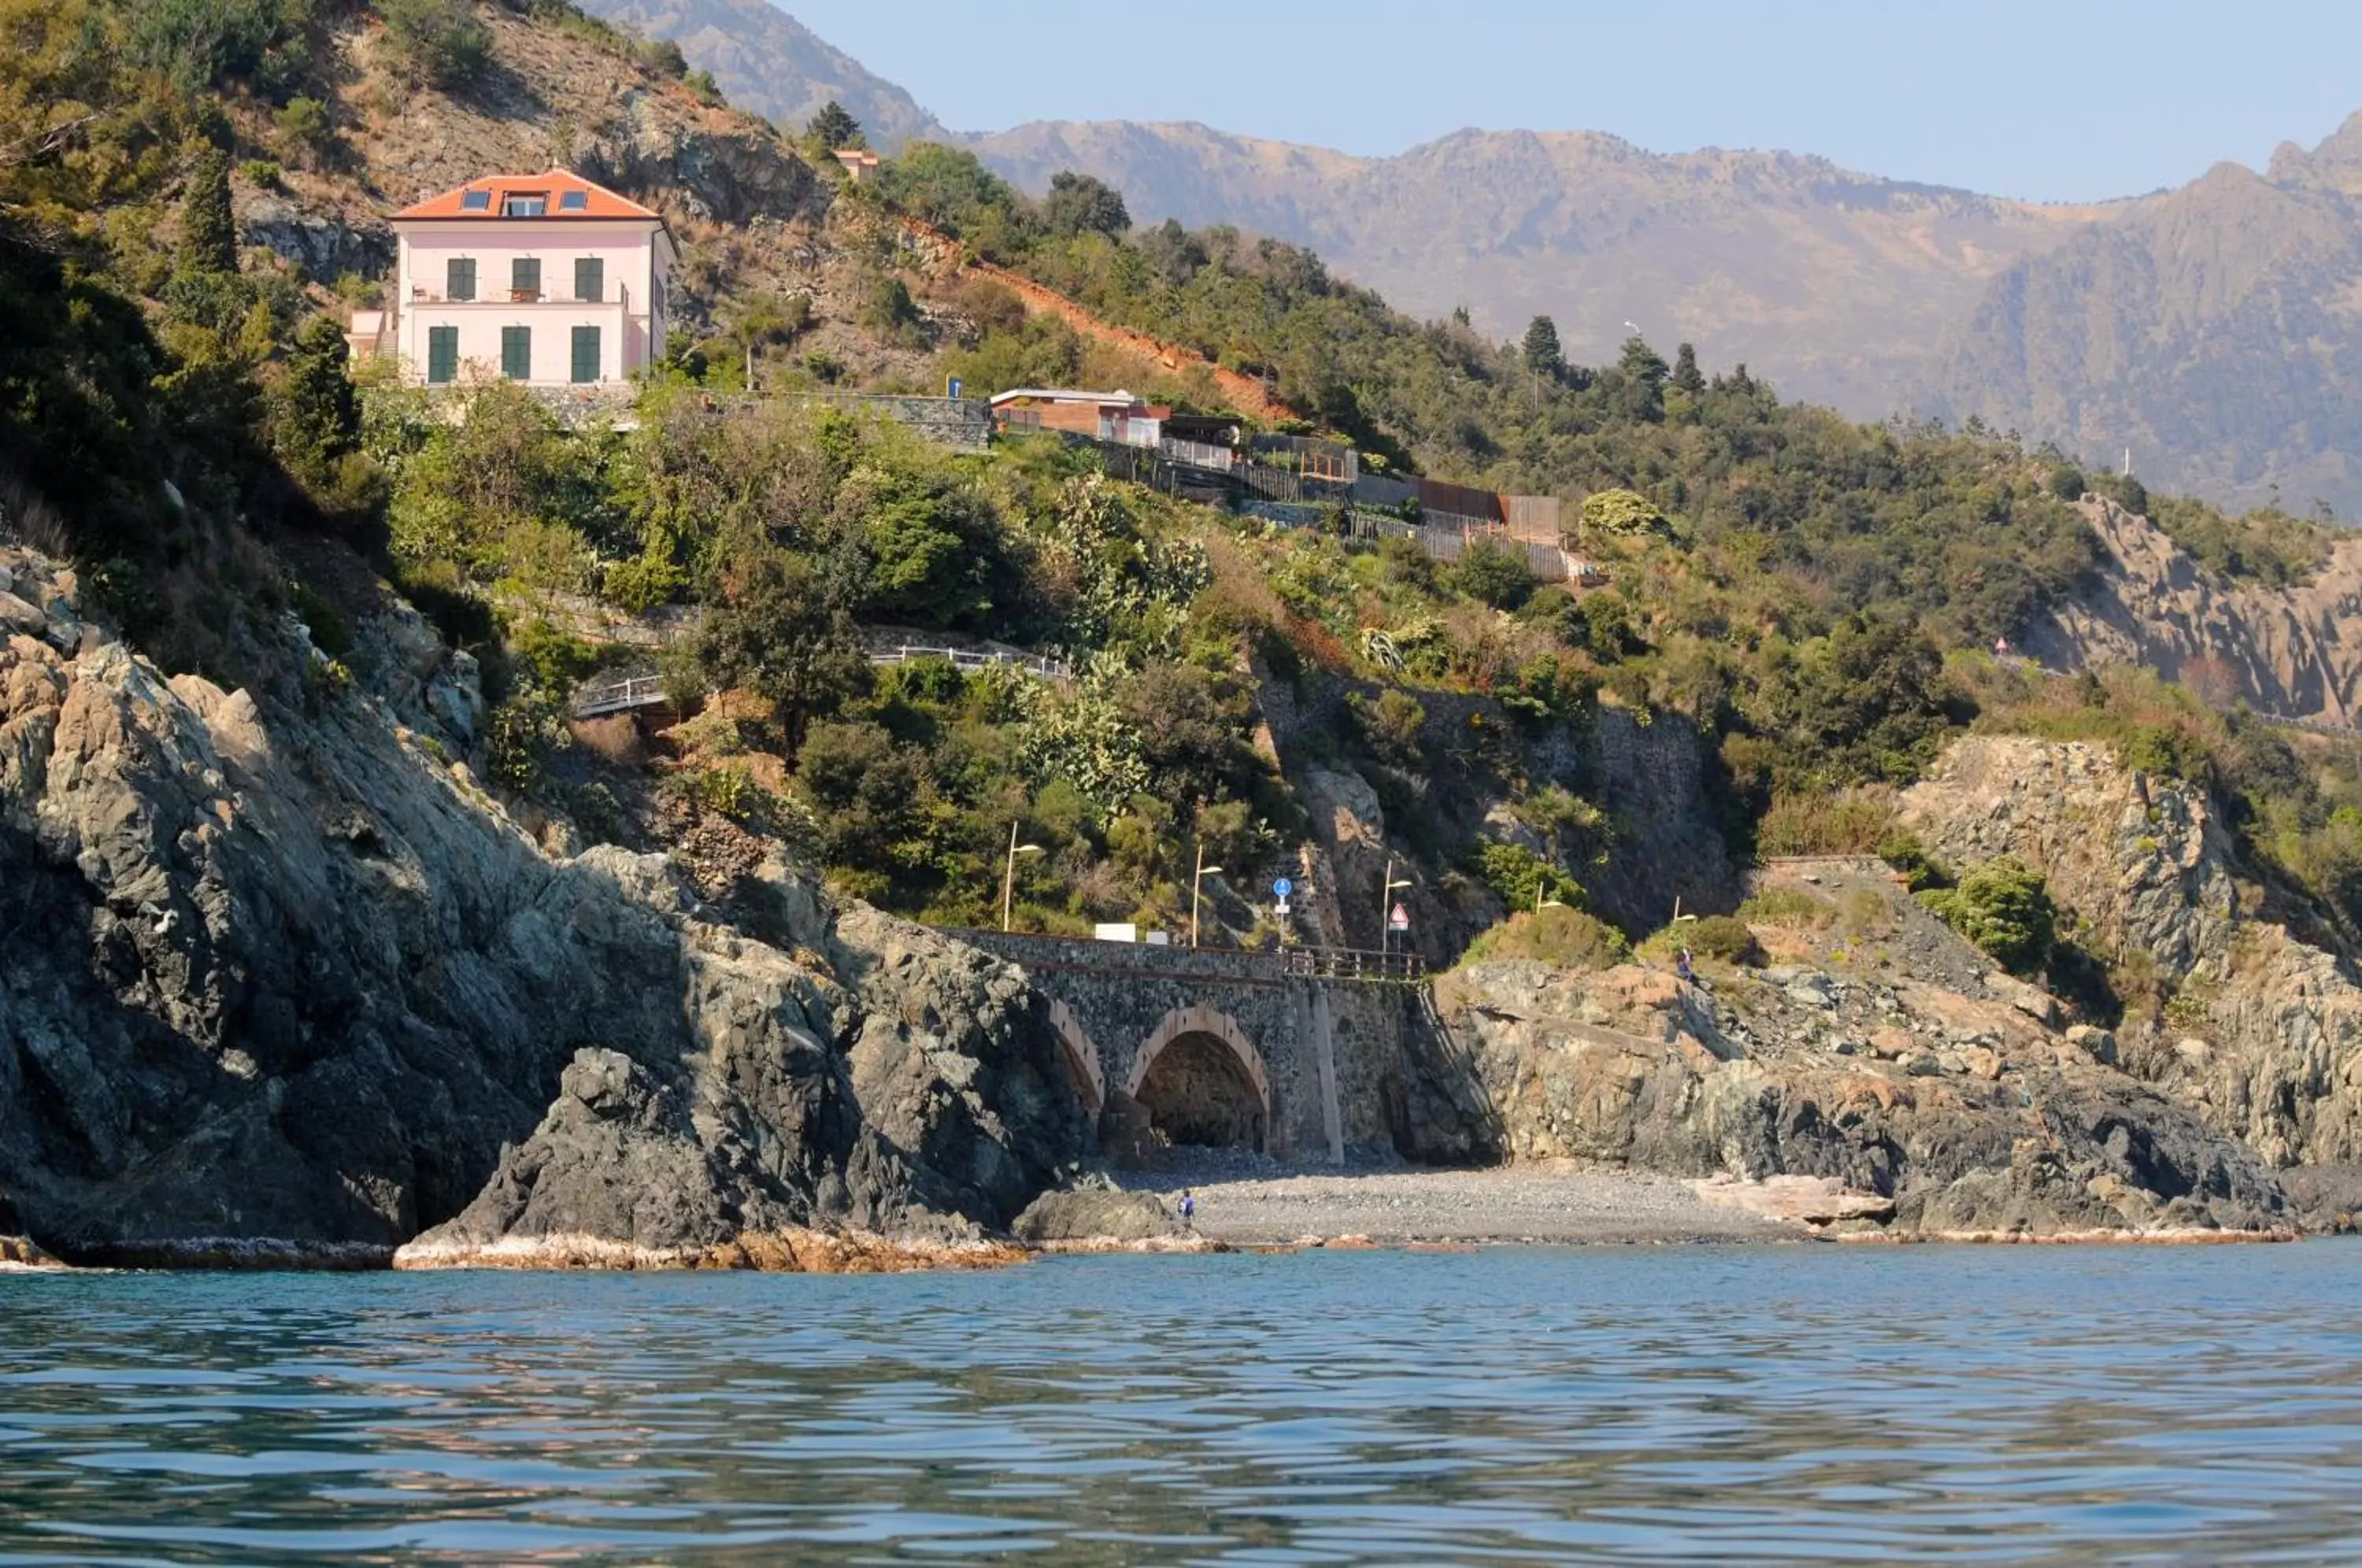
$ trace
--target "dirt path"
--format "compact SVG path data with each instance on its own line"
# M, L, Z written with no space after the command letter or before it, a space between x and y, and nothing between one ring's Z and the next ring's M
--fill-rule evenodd
M1192 348L1162 341L1146 334L1107 322L1074 300L1011 271L966 254L958 240L917 218L904 216L899 219L907 234L940 259L956 259L959 271L996 282L1012 291L1030 314L1055 315L1083 335L1142 360L1149 367L1180 376L1202 368L1240 413L1267 423L1299 418L1298 413L1272 397L1261 381L1225 367Z

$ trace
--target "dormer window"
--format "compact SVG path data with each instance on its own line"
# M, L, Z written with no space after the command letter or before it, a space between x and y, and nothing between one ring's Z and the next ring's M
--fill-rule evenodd
M539 217L546 215L547 193L511 193L502 199L502 216L509 218Z
M587 193L579 191L569 191L562 193L560 197L560 212L587 212Z
M463 212L486 212L490 210L491 192L480 190L469 190L463 193L461 205Z

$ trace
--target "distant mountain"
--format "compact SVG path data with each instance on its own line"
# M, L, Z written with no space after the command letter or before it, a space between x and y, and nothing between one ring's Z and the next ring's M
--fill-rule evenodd
M2362 114L2311 152L2284 144L2263 175L2229 163L2047 253L2025 258L2003 270L1950 337L1930 376L1929 407L1958 418L1976 414L2106 461L2128 447L2146 482L2246 506L2277 498L2291 511L2324 499L2346 520L2362 517Z
M585 0L598 13L676 41L740 104L793 127L834 96L889 149L914 138L962 140L1017 182L1039 192L1063 168L1093 173L1122 189L1136 220L1231 225L1314 247L1334 270L1430 318L1464 305L1482 331L1510 337L1535 314L1552 315L1570 358L1606 360L1634 323L1660 348L1692 340L1709 369L1744 362L1787 395L1871 419L1903 410L1983 419L2103 462L2128 447L2147 481L2231 504L2330 502L2343 517L2362 516L2362 115L2312 151L2283 146L2263 175L2226 163L2177 192L2099 206L2043 205L1858 173L1810 156L1712 149L1661 156L1599 133L1464 130L1386 159L1227 134L1198 124L1034 123L997 134L955 138L899 88L878 79L765 0Z
M1927 354L1952 319L1973 304L1985 282L2027 250L2053 246L2106 210L2037 205L1854 173L1816 157L1712 149L1659 156L1605 134L1462 131L1392 158L1373 159L1224 134L1197 124L1033 124L971 141L978 153L1018 182L1038 191L1058 169L1081 169L1120 186L1138 221L1224 222L1316 248L1335 270L1378 289L1402 309L1434 317L1464 304L1481 330L1512 337L1536 314L1552 315L1571 358L1609 359L1634 322L1659 346L1694 340L1709 367L1746 361L1789 394L1875 418L1895 411L1921 383Z
M579 0L585 9L610 21L625 24L647 37L677 41L693 67L709 70L733 105L761 115L787 131L800 131L826 102L835 99L863 125L871 145L890 152L915 139L946 140L949 134L903 89L879 78L766 0Z

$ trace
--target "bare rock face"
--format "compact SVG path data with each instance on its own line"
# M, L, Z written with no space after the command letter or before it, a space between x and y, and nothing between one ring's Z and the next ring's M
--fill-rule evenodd
M2256 1153L2172 1099L2097 1063L2011 1001L1811 970L1724 976L1710 990L1638 966L1593 974L1511 962L1459 970L1438 982L1439 1010L1491 1099L1509 1154L1520 1160L1577 1158L1701 1178L1735 1178L1749 1204L1808 1192L1815 1223L1882 1223L1901 1233L1937 1236L2047 1236L2191 1231L2273 1231L2290 1225L2283 1196Z
M793 1225L946 1237L1004 1226L1079 1153L1081 1128L1040 1003L1012 969L932 933L858 909L841 913L779 860L763 866L725 919L660 859L606 849L553 863L380 699L325 679L261 698L160 673L72 614L69 588L36 559L7 558L11 599L39 609L39 635L15 629L0 644L0 1205L30 1239L70 1262L374 1261L436 1225L468 1243L559 1232L629 1246L713 1247L742 1233ZM433 711L428 687L400 689Z
M1012 1230L1019 1240L1036 1245L1096 1241L1120 1242L1146 1242L1182 1234L1182 1227L1153 1195L1139 1192L1084 1188L1044 1193L1019 1217Z
M2261 712L2351 726L2362 718L2362 541L2341 541L2312 581L2288 590L2231 584L2209 572L2147 519L2094 497L2080 506L2104 550L2099 580L2036 625L2025 639L2028 652L2047 665L2071 670L2117 664L2144 666L2224 704L2242 700Z
M2169 781L2122 767L2105 747L2013 737L1970 737L1957 743L1904 799L1904 817L1936 856L1961 868L2006 852L2042 870L2056 900L2081 917L2102 955L2146 953L2178 992L2168 1017L2110 1042L2119 1061L2219 1129L2246 1141L2276 1167L2362 1162L2362 994L2338 956L2308 944L2240 901L2226 839L2202 798Z

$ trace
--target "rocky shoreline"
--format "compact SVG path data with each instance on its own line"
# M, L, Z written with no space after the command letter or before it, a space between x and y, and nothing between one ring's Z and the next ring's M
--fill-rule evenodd
M281 674L237 691L160 671L79 610L73 576L24 552L0 556L0 1267L761 1269L855 1274L995 1266L1052 1253L1308 1246L1747 1242L1801 1239L2071 1242L2259 1240L2350 1228L2362 1206L2362 999L2344 959L2258 916L2204 801L2084 744L1967 736L1902 801L1904 820L1954 866L2012 853L2041 867L2092 943L2147 953L2179 988L2169 1016L2098 1029L1965 944L1872 861L1765 868L1767 966L1583 969L1518 960L1462 966L1433 984L1433 1094L1381 1083L1387 1123L1360 1165L1284 1166L1256 1155L1166 1152L1153 1174L1094 1175L1092 1128L1045 995L1025 970L945 934L832 898L777 845L757 844L724 875L687 858L537 842L451 756L480 748L484 711L474 668L398 605L362 628L338 679L296 625L253 664ZM1195 1193L1195 1224L1176 1223L1171 1199Z
M557 1272L764 1272L868 1275L1009 1267L1047 1257L1089 1255L1163 1256L1325 1250L1422 1250L1502 1246L1757 1245L1787 1243L2123 1246L2256 1244L2301 1240L2295 1228L2013 1231L1890 1229L1893 1202L1815 1177L1688 1179L1564 1161L1469 1170L1295 1166L1236 1156L1205 1155L1154 1173L1128 1172L1045 1195L1018 1220L1012 1239L891 1237L869 1231L788 1229L709 1244L648 1247L583 1233L502 1238L481 1242L426 1238L389 1252L248 1242L160 1252L115 1266L165 1268ZM70 1270L24 1238L0 1237L0 1272ZM1193 1223L1176 1218L1185 1189L1197 1199Z

